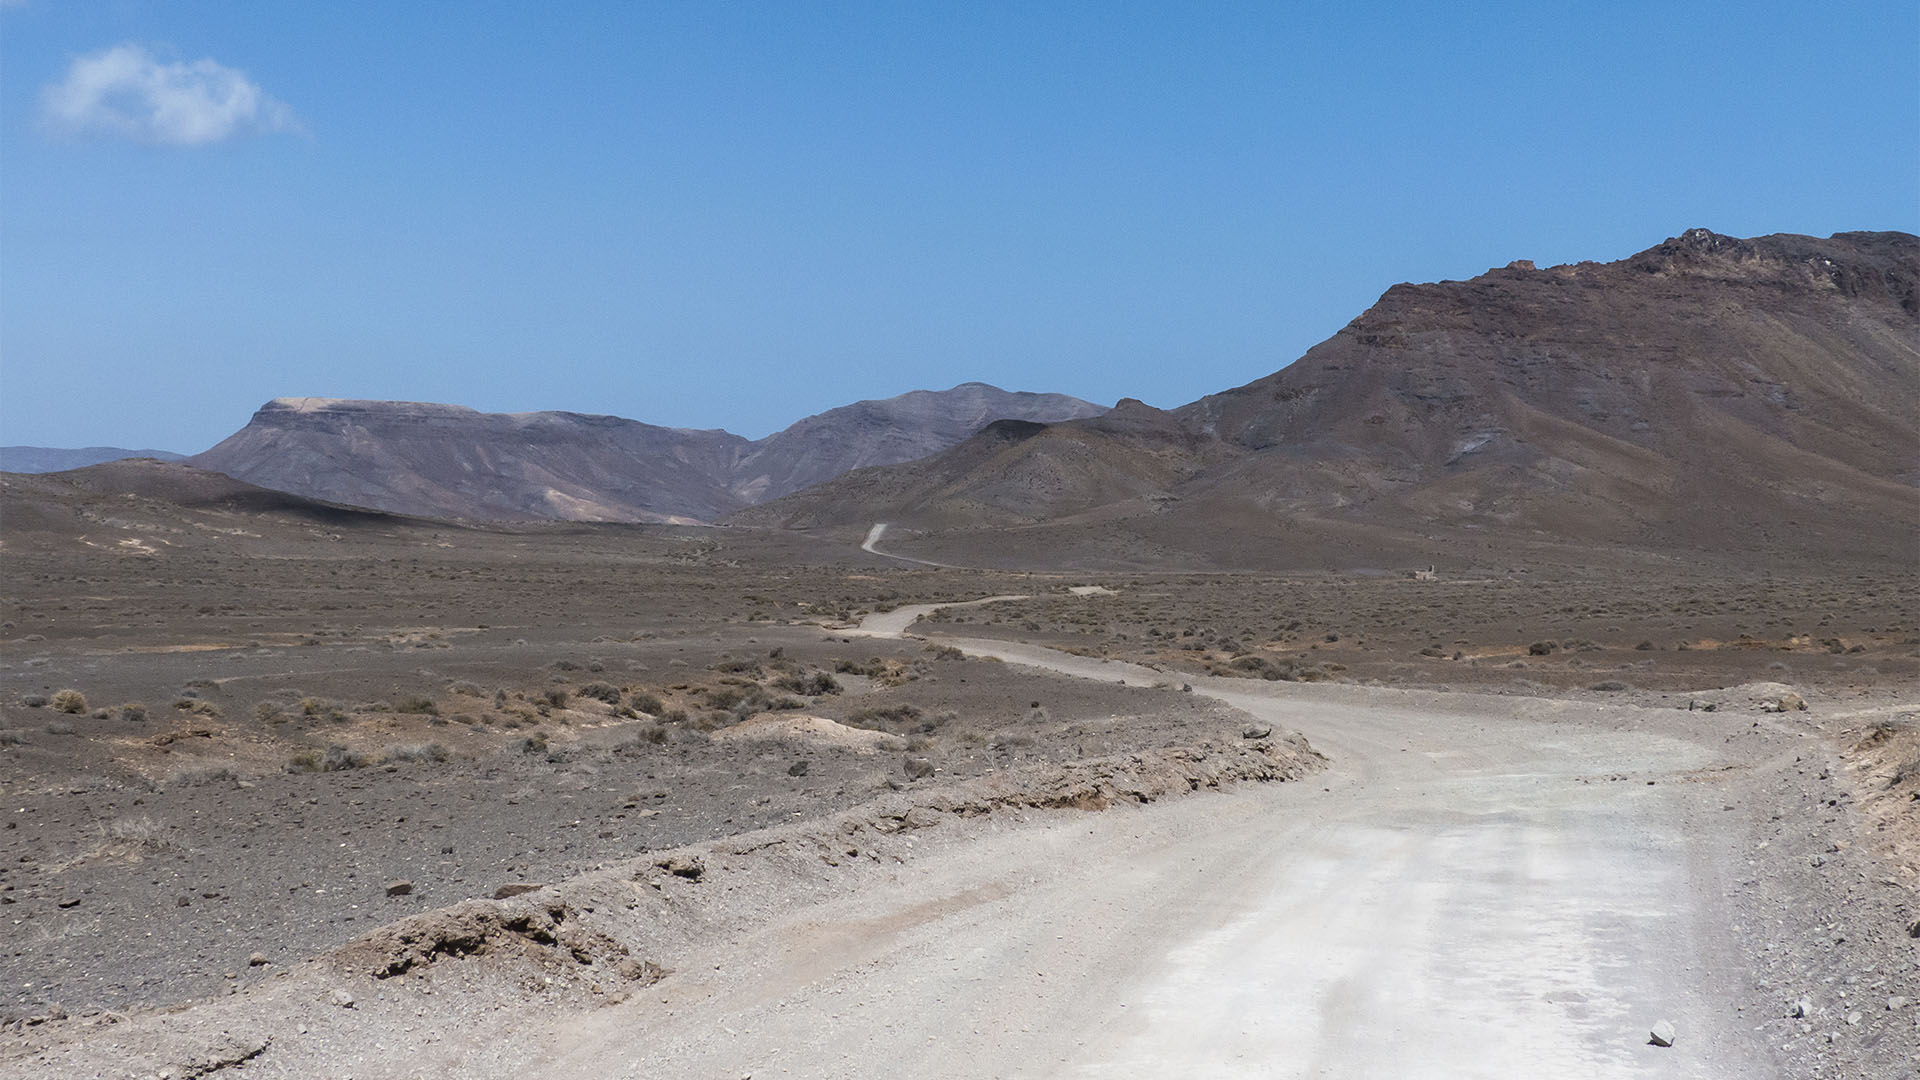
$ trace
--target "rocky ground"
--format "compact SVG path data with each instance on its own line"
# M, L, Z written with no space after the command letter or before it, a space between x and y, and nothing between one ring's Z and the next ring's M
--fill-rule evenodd
M1056 586L1021 602L937 612L927 625L938 631L1043 643L1072 652L1136 661L1177 673L1456 689L1523 694L1678 692L1759 679L1813 685L1841 694L1920 682L1920 576L1803 575L1746 580L1682 569L1659 574L1640 571L1541 567L1459 578L1401 572L1181 575L1111 575L1075 580L1082 594Z
M606 861L842 810L917 781L971 777L1035 763L1068 761L1238 735L1240 719L1216 704L1172 691L1095 686L930 652L920 645L837 638L815 629L771 627L742 634L732 650L712 643L595 642L593 658L514 669L515 645L467 641L434 659L494 675L484 686L401 657L407 693L374 702L340 697L339 658L319 648L223 658L220 678L115 693L157 702L145 717L9 704L0 771L9 805L0 841L0 908L17 930L0 966L7 1018L160 1005L256 982L291 960L329 949L379 923L523 882L555 882ZM52 660L33 670L100 695L108 684ZM351 679L379 679L380 664L368 662Z
M1736 919L1734 930L1750 962L1757 1031L1778 1051L1787 1075L1812 1077L1901 1076L1920 1070L1920 862L1920 785L1914 775L1920 754L1913 727L1920 719L1920 701L1901 693L1862 706L1858 699L1816 703L1809 713L1782 714L1789 730L1803 737L1788 761L1784 753L1767 769L1757 769L1740 802L1748 856L1730 900Z
M181 1014L103 1011L65 1019L34 1017L16 1025L10 1059L45 1075L111 1075L135 1062L150 1074L196 1075L232 1064L248 1075L308 1075L325 1068L372 1076L410 1075L423 1060L464 1075L606 1075L610 1058L586 1070L577 1042L618 1036L635 1062L660 1056L630 1038L634 1023L654 1032L676 1060L766 1064L773 1075L821 1075L805 1053L867 1047L872 1027L849 1018L832 1021L836 1036L807 1050L765 1009L844 1009L833 995L874 994L864 971L938 1017L915 967L922 946L875 954L858 943L926 924L947 952L974 950L972 909L1012 907L987 925L1031 943L1033 928L1012 930L996 921L1021 910L1051 928L1060 898L1014 884L1049 880L1003 849L1046 851L1058 833L1096 835L1059 817L1255 780L1300 777L1316 759L1257 726L1181 748L1016 766L954 783L907 783L841 813L601 864L560 884L499 901L474 900L387 923L309 961L273 968L261 986ZM1604 833L1639 865L1652 855L1632 821L1656 805L1674 808L1696 859L1692 886L1724 890L1697 910L1715 921L1686 938L1664 930L1640 946L1666 958L1671 988L1642 971L1556 973L1600 980L1592 991L1563 985L1530 1023L1489 1033L1475 1060L1504 1062L1566 1019L1628 1009L1628 1027L1651 1009L1679 1016L1683 1053L1671 1060L1704 1076L1752 1075L1770 1059L1781 1076L1898 1077L1920 1060L1920 946L1907 929L1920 914L1899 878L1914 868L1861 849L1861 806L1885 793L1872 758L1833 752L1892 745L1916 708L1896 693L1841 703L1769 682L1701 692L1683 704L1629 706L1333 687L1280 690L1272 683L1208 678L1207 694L1275 701L1282 715L1352 715L1323 728L1338 734L1327 802L1285 799L1226 831L1209 827L1166 850L1178 867L1249 828L1284 830L1292 813L1317 837L1361 798L1420 801L1433 783L1417 765L1460 757L1492 783L1495 814L1473 813L1465 790L1448 805L1532 850L1542 838L1504 825L1518 796L1546 807L1572 798L1641 809ZM981 1060L1041 1062L1059 1049L1046 1026L1007 1027ZM836 908L931 874L936 896L854 919ZM1027 974L1015 994L1071 1032L1080 1013ZM1554 751L1553 774L1529 779L1505 747L1520 748L1509 730ZM1356 905L1407 893L1380 865L1346 887ZM944 867L977 851L1001 862L978 885ZM1140 669L1065 655L1066 669L1128 680ZM889 1052L860 1050L847 1075L884 1075ZM1111 917L1103 891L1064 901L1097 922ZM905 1066L901 1075L991 1075L950 1059L946 1067ZM1476 873L1499 868L1473 859L1441 866ZM1622 881L1659 870L1613 863ZM1861 764L1861 787L1845 781L1843 760ZM1573 915L1557 887L1543 901ZM1460 825L1433 823L1455 845ZM721 729L748 735L765 720ZM1300 1009L1326 999L1303 990ZM779 935L805 932L804 948Z
M1731 867L1725 917L1742 951L1752 1029L1787 1075L1897 1076L1916 1053L1915 759L1916 593L1912 580L1802 577L1754 583L1541 569L1502 580L1426 581L1386 574L1079 577L907 568L855 551L742 530L551 527L480 529L394 519L345 524L106 495L65 520L10 502L0 580L0 887L0 1008L16 1065L115 1074L117 1030L145 1032L139 1059L189 1076L244 1057L260 1070L306 1027L350 1046L402 1043L408 1016L451 1038L414 992L472 997L508 1028L632 992L767 910L730 890L821 898L1005 823L1243 780L1299 776L1313 756L1189 685L1374 684L1614 709L1637 724L1724 724L1729 805L1698 824L1740 838L1747 865ZM1113 685L960 656L936 643L857 637L850 621L897 605L1009 593L1033 599L935 614L923 630L1065 648L1088 664L1150 664L1132 686ZM164 1010L212 999L262 1003L271 1052L202 1004L175 1028ZM617 922L633 897L672 918L643 930ZM493 902L503 886L559 885ZM514 963L446 964L480 952Z

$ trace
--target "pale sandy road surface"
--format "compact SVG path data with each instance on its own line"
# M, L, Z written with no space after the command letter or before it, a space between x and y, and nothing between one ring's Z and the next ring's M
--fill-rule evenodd
M1710 741L1613 728L1602 706L1321 686L1270 686L1234 680L1195 686L1276 725L1302 730L1337 763L1323 777L1098 814L987 826L988 833L926 853L877 887L776 920L632 1002L554 1027L510 1056L517 1075L578 1077L1763 1077L1773 1069L1737 1010L1741 976L1723 914L1728 850L1707 828L1720 793L1698 779L1719 762ZM955 641L970 651L1086 677L1151 682L1156 672L997 642ZM1648 1046L1647 1029L1666 1018L1680 1030L1675 1048ZM922 609L900 609L873 632L909 625ZM510 1065L492 1056L468 1063L476 1073Z
M948 569L960 569L953 565L914 557L895 554L879 550L877 545L885 536L890 527L888 523L877 523L871 526L861 545L861 549L869 553L911 564Z

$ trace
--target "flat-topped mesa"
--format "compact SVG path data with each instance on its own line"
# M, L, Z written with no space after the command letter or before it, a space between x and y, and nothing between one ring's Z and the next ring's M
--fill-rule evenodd
M337 398L308 396L286 396L273 398L259 408L255 415L268 417L286 414L313 414L395 416L441 415L464 417L496 416L509 414L489 414L461 405L427 402Z
M558 425L638 426L652 428L657 426L608 414L591 414L558 410L491 413L456 404L315 397L277 397L268 402L255 412L253 420L267 424L297 422L297 418L311 417L321 421L374 423L391 422L446 421L469 424L505 426ZM662 430L682 431L695 429L667 428Z
M488 415L464 406L424 402L367 400L308 396L285 396L272 399L255 411L252 420L259 423L297 423L299 418L308 417L328 421L361 420L475 419Z
M332 410L342 406L354 409L375 403L345 399L318 397L276 397L261 407L257 412L277 412L281 411L302 412L311 412Z
M611 416L558 412L484 413L459 405L296 397L275 399L259 410L245 428L194 459L194 463L265 487L343 503L417 515L511 520L546 519L661 522L710 519L735 507L715 485L751 444L726 432L681 431Z

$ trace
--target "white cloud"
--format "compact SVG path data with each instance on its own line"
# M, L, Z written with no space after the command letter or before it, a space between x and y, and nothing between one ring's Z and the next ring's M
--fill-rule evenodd
M289 107L267 95L241 71L204 59L190 63L162 63L139 45L125 44L75 59L63 80L43 90L42 117L52 129L70 135L115 137L148 144L185 147L206 145L239 136L302 130Z

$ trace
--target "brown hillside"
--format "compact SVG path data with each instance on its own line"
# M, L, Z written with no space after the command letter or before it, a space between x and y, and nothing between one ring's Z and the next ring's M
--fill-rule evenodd
M448 525L316 500L255 486L185 464L147 459L127 459L58 473L0 475L0 518L6 526L6 550L13 553L46 548L65 551L78 544L129 555L195 551L213 540L317 537L335 540L356 532L443 529Z
M1767 552L1875 560L1912 558L1920 445L1912 418L1920 413L1920 239L1901 233L1845 233L1826 240L1784 235L1741 240L1697 229L1626 260L1537 269L1520 262L1467 281L1394 286L1372 308L1285 370L1165 414L1137 406L1127 415L1157 418L1134 429L1113 420L1056 425L1021 441L1018 454L969 445L887 477L847 478L759 508L755 521L854 527L876 519L927 530L1009 521L1057 523L1061 544L1081 549L1086 518L1217 565L1265 563L1273 539L1308 529L1337 549L1372 534L1394 553L1441 535L1566 547L1617 545L1645 551Z
M867 520L876 505L921 527L946 529L1027 524L1163 492L1231 451L1180 426L1170 414L1128 398L1102 417L1053 425L1010 420L998 421L946 455L905 465L858 470L802 496L774 503L768 513L750 509L735 517L738 523L807 528Z

